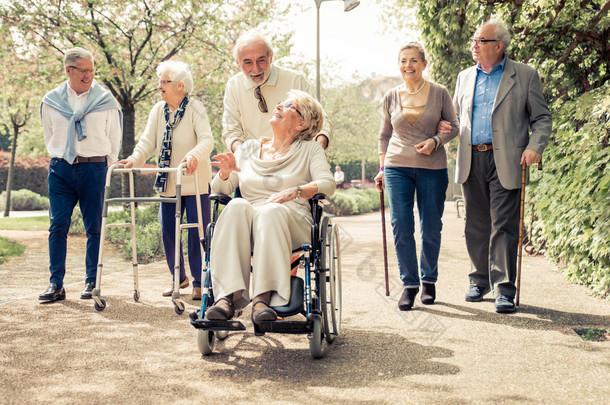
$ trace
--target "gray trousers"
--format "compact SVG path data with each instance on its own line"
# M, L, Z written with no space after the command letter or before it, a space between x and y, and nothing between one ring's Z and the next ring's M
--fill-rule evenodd
M516 291L515 282L519 232L520 196L520 189L508 190L502 187L497 174L494 158L493 151L479 152L473 150L471 167L468 179L463 185L466 213L465 237L467 249L474 267L474 271L469 274L470 284L485 288L493 288L494 296L505 295L514 298Z

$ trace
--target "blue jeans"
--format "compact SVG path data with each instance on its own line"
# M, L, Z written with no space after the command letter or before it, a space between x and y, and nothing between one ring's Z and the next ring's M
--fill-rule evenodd
M448 178L447 169L434 170L417 168L401 167L386 167L384 175L385 188L388 195L395 246L401 279L404 287L419 287L420 280L414 235L414 213L413 213L415 194L417 195L417 205L420 219L421 239L421 281L431 283L436 283L438 275L438 259L441 242L442 218L444 207L445 195L448 185Z
M86 283L95 282L97 269L101 228L104 187L107 168L107 162L93 163L82 163L72 165L62 159L53 158L49 164L48 185L50 206L49 249L51 282L61 287L64 280L67 249L67 237L71 221L72 212L78 201L82 216L87 238L85 266L86 266Z
M160 208L159 213L159 217L162 233L162 239L167 263L171 274L174 275L175 257L175 203L168 203L162 202ZM193 287L201 287L201 282L202 258L201 251L201 244L197 228L188 228L188 258L191 274L193 278ZM186 217L188 223L198 223L197 213L196 196L181 196L181 219L186 209ZM210 208L209 193L200 195L202 214L203 229L204 233L210 221ZM183 281L186 277L182 243L180 243L180 281Z

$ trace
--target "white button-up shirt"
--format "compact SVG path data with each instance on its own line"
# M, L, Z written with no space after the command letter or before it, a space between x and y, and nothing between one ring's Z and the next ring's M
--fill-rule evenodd
M107 156L110 162L117 162L122 140L122 132L119 112L115 109L89 113L84 118L87 131L87 137L81 141L75 140L76 155L84 157ZM42 120L45 144L50 157L55 158L62 158L65 150L68 132L69 120L64 117L56 110L43 102L42 107ZM67 84L67 100L73 111L80 109L85 105L89 91L79 95ZM100 85L96 83L92 85Z

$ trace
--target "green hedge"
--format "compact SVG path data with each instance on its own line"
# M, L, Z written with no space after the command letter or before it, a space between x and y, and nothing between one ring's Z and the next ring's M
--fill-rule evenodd
M380 202L379 191L376 189L358 189L353 188L345 190L338 190L329 198L330 206L325 210L330 214L338 216L357 215L379 210L380 206Z
M606 297L610 296L610 199L609 195L610 179L610 85L606 85L560 106L554 106L554 134L544 154L544 171L532 170L532 182L527 191L527 198L533 205L533 216L538 219L533 223L533 242L536 248L544 250L549 257L557 261L570 280L587 285L599 296Z
M164 251L161 236L161 229L158 217L159 205L157 202L145 208L136 210L136 238L138 263L145 264L160 260L164 258ZM130 228L122 227L108 229L105 239L117 247L122 257L127 260L132 260L132 241ZM131 215L129 210L121 210L119 211L109 212L107 218L107 223L131 223ZM70 230L70 234L84 234L84 227L78 205L73 212ZM183 237L186 238L186 232L183 232Z
M10 211L48 210L49 208L49 199L30 190L27 189L11 190L11 202ZM6 206L6 200L7 194L4 190L0 195L0 211L4 211Z
M44 157L30 158L21 156L17 156L13 170L13 185L19 185L20 188L30 190L43 196L48 196L48 169L50 161L50 157ZM151 196L155 195L153 188L154 180L156 174L152 172L147 172L134 175L134 187L136 196ZM10 152L0 151L0 191L6 190L6 186L10 161ZM111 188L111 197L119 197L121 192L121 176L113 174ZM145 167L155 167L155 164L146 164Z

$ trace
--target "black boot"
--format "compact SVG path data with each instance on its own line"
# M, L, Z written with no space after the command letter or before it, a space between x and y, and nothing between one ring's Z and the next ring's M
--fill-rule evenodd
M405 311L410 310L413 306L415 298L419 291L419 287L406 287L403 291L402 295L398 303L398 307L401 311Z
M430 305L434 304L436 295L435 290L435 285L434 283L430 283L422 282L422 289L421 302L426 305Z

